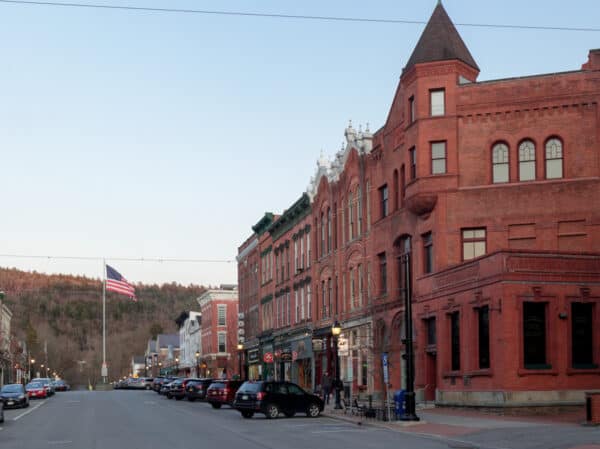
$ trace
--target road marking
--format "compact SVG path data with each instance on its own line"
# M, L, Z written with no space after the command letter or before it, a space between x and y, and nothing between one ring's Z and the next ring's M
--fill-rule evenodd
M320 434L331 433L350 432L362 432L372 430L370 429L365 429L367 428L361 429L351 429L345 428L343 429L329 430L311 431L312 434Z
M48 441L48 444L51 445L63 445L70 444L73 442L70 440L61 440L57 441Z
M13 421L16 421L21 418L27 415L32 412L46 403L46 400L45 400L34 407L23 413L13 418Z

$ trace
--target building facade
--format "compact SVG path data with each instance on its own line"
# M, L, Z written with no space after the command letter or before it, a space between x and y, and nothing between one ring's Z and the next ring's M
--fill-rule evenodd
M592 50L579 71L478 82L479 67L439 2L403 70L385 123L376 133L347 126L345 145L330 162L322 156L307 191L311 237L306 278L312 294L310 315L298 328L310 336L312 358L311 387L317 389L323 372L335 373L335 351L330 328L337 320L343 327L338 346L340 376L356 395L364 392L379 397L405 387L405 300L411 300L417 398L445 405L492 406L536 406L581 404L586 390L600 390L600 109L600 50ZM254 229L261 259L259 296L260 342L263 358L272 349L266 373L277 376L277 338L295 330L282 325L278 298L283 297L287 308L287 288L295 296L286 276L281 283L278 258L283 244L284 262L299 256L287 230L280 234L282 216L260 221ZM291 254L287 257L285 244L289 239Z
M238 337L238 293L237 288L231 287L227 289L214 289L208 290L197 299L202 317L200 334L201 338L200 373L201 377L230 378L239 374L239 362L242 354L237 351Z
M197 377L199 373L199 369L201 350L201 341L200 336L201 332L201 312L187 311L181 314L175 321L179 329L180 351L179 371L184 375L192 377Z

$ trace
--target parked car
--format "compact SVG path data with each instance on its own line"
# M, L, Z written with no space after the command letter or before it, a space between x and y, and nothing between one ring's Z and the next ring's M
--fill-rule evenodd
M29 406L29 398L26 391L24 386L21 384L8 384L4 385L0 391L0 402L2 402L6 408L14 407L15 408L24 408Z
M190 381L186 385L186 397L188 401L192 402L198 399L203 400L206 398L206 392L208 388L214 381L213 379L209 378L203 378Z
M234 401L236 392L243 383L243 381L237 380L217 380L210 385L207 391L206 398L207 402L209 402L213 408L221 408L222 404L232 405L233 401Z
M154 379L153 378L143 377L144 378L140 378L140 387L146 390L150 390L152 387L153 381Z
M70 390L70 386L66 381L62 380L58 380L54 382L54 385L55 391L68 391Z
M184 379L180 379L171 383L171 387L167 395L170 398L174 398L177 400L183 400L186 396L186 390L187 386L190 382L198 380L194 378L186 378Z
M165 395L170 391L171 383L177 379L175 378L165 378L161 385L159 392L160 395Z
M27 394L29 398L44 398L48 397L47 390L41 382L30 382L25 387Z
M4 405L2 401L0 401L0 423L3 423L4 421Z
M46 390L47 394L47 396L52 396L55 392L54 388L52 384L52 380L49 378L35 378L30 382L37 382L42 383L42 384Z
M154 378L152 384L152 389L157 392L160 390L160 387L165 378L163 376L159 376Z
M322 399L315 395L307 392L297 385L289 382L259 381L246 381L237 391L233 405L234 408L241 412L243 418L250 418L256 413L261 413L270 419L276 419L282 411L288 417L292 417L296 413L305 413L310 417L318 417L323 410L324 406Z

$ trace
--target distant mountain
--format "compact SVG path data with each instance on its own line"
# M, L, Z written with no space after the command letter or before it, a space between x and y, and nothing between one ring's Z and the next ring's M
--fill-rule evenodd
M17 337L26 341L38 365L45 362L44 346L47 341L48 367L60 373L72 384L94 383L99 379L102 356L102 282L98 279L67 275L49 275L12 269L0 268L0 289L6 293L5 303L13 313L11 329ZM151 332L173 333L177 332L175 320L181 311L199 309L196 300L207 288L201 286L186 286L173 283L160 285L136 284L137 302L108 291L106 308L107 326L107 359L110 380L130 373L131 355L143 355Z

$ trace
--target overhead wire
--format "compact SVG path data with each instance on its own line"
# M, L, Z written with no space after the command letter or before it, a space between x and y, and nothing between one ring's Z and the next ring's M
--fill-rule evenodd
M0 3L30 6L40 6L115 10L135 12L186 14L232 16L277 19L342 22L397 24L414 24L418 25L427 24L428 21L420 20L385 18L352 17L340 16L270 13L251 11L235 11L175 8L122 5L72 2L49 2L30 0L0 0ZM504 29L538 30L545 31L595 32L600 32L600 28L592 27L554 26L532 25L502 24L463 22L455 22L455 26Z
M161 263L165 262L186 263L231 263L235 261L228 259L199 259L177 258L137 257L111 257L89 256L71 256L37 255L15 254L0 254L0 258L24 258L50 260L76 260L99 261L105 260L110 261L148 262L154 262Z

